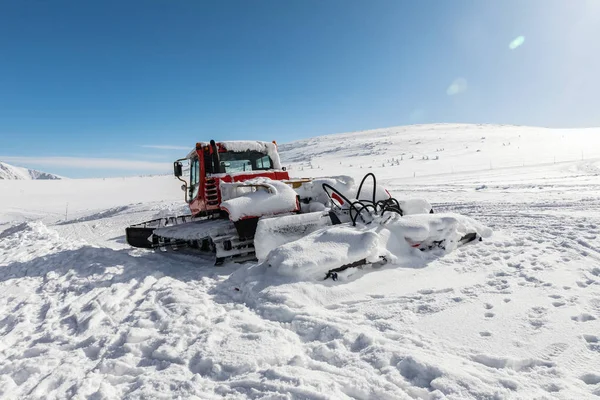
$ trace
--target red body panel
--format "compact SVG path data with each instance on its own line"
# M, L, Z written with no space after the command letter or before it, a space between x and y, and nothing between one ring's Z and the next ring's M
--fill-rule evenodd
M226 174L218 174L215 176L207 175L204 166L204 154L201 149L196 151L199 159L200 170L199 173L199 188L197 196L189 202L190 212L194 215L219 211L221 202L220 182L242 182L251 179L261 177L267 177L273 180L289 180L289 174L287 171L273 170L262 171L249 174L241 174L237 173L232 175Z

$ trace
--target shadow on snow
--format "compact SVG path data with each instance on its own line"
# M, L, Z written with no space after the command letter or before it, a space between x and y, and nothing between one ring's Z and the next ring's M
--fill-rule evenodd
M164 254L157 252L133 249L123 249L119 250L89 246L85 246L72 250L65 250L55 253L38 257L29 261L10 263L0 269L0 282L27 277L42 277L46 279L49 273L53 273L59 276L95 277L89 281L90 285L101 286L130 281L134 279L142 279L146 276L153 275L167 276L184 282L201 279L205 277L214 277L230 274L236 269L236 265L227 265L220 267L215 267L211 258L174 253ZM116 267L123 267L121 271L108 271Z

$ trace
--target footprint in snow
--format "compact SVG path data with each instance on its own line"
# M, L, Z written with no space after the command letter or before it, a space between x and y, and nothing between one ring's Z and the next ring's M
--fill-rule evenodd
M582 375L580 378L583 382L589 385L595 385L599 383L600 383L600 375L593 373L589 373Z
M491 332L487 331L481 331L483 332L479 332L480 336L484 337L488 337L492 336Z
M550 393L559 392L562 388L561 384L560 383L550 382L550 383L542 385L541 387L546 391Z
M566 303L563 301L556 301L552 302L552 304L554 307L560 307L565 305Z
M569 347L570 346L566 343L553 343L544 348L543 353L544 351L544 358L553 358L558 356L565 352Z
M493 308L494 307L493 305L489 303L485 303L484 306L485 309L489 309L488 310Z
M588 335L584 334L583 337L587 344L588 349L591 351L599 352L600 354L600 337L593 335Z
M584 334L583 336L587 343L596 343L600 342L600 338L598 336L592 335L588 335Z
M547 309L543 307L532 307L528 312L528 322L534 329L538 329L544 326L547 321L546 314L547 316Z
M483 315L487 318L493 318L495 315L495 313L491 312L487 312Z
M572 320L578 322L585 322L593 320L596 320L596 317L588 313L584 313L574 316L571 317Z

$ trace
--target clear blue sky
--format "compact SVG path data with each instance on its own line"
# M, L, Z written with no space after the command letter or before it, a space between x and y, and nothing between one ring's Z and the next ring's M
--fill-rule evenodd
M0 0L0 160L74 177L111 176L159 172L162 164L186 154L196 141L214 138L222 140L249 139L288 141L318 135L415 123L444 122L498 123L558 127L600 126L600 0L534 0L460 1L346 0L200 1L134 0L126 1ZM509 44L522 35L522 45L510 50ZM180 145L181 149L147 148Z

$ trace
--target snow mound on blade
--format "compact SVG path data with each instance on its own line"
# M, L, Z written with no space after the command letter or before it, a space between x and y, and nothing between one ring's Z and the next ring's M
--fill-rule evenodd
M376 253L378 242L378 235L371 231L361 231L342 226L336 226L320 230L299 240L285 244L271 251L268 257L269 265L276 268L277 272L281 275L299 278L324 277L325 273L331 269L341 266L340 259L346 264L358 261Z
M236 221L246 217L254 217L278 214L295 211L297 207L296 192L288 185L282 182L262 177L241 182L231 183L221 182L221 189L223 197L228 199L221 203L221 209L227 211L231 220ZM256 185L259 187L247 187L247 185Z
M462 237L469 233L475 233L482 237L489 237L492 233L491 229L469 217L452 213L445 213L443 214L430 214L410 215L402 217L396 214L388 221L379 221L387 228L400 238L403 237L408 243L413 244L426 242L428 243L445 240L445 247L447 251L454 250Z
M407 199L405 200L400 200L399 203L401 209L404 215L423 214L427 214L432 210L432 206L427 200L423 199Z
M323 279L329 270L364 260L369 264L383 260L389 263L410 267L422 266L425 261L431 257L431 253L421 251L414 245L435 245L435 242L444 241L444 247L435 249L435 255L442 255L450 252L460 245L460 239L468 233L475 233L480 237L490 237L491 230L471 218L456 214L424 214L401 217L396 214L392 216L377 217L371 224L354 227L348 224L334 226L319 230L303 238L276 248L269 253L266 263L280 275L291 277L300 280L314 280Z
M319 212L312 212L314 213L295 214L270 218L261 218L258 223L255 235L254 245L257 259L262 262L273 249L285 244L302 238L311 233L330 225L330 218L327 213Z

